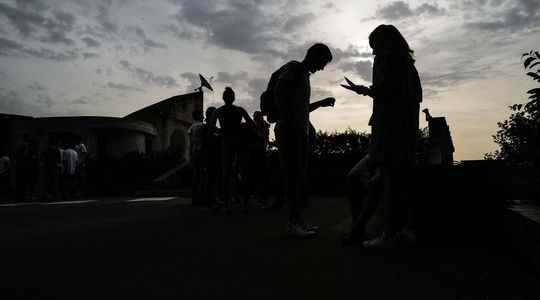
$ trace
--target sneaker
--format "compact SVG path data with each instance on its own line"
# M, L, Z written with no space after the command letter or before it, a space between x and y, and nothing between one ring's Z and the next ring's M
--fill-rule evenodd
M303 226L308 230L317 231L317 233L320 229L320 226L306 223L304 223Z
M384 233L370 240L364 241L362 244L363 247L373 249L385 249L394 248L397 246L396 235L392 236L388 236L388 235Z
M318 233L314 230L310 230L305 226L301 224L289 222L287 226L287 230L288 234L292 236L304 238L316 236L317 234Z

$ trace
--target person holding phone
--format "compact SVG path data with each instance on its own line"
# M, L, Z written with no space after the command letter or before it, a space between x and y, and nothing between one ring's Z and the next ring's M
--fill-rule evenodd
M383 232L376 238L362 242L365 247L391 247L406 232L410 232L406 226L407 221L408 195L413 183L410 175L415 164L416 143L419 124L419 109L422 98L422 89L419 76L414 64L413 52L397 28L392 25L380 25L369 35L369 43L375 56L373 66L373 84L369 87L355 84L345 77L347 84L342 87L373 99L373 112L369 122L371 129L371 136L368 154L348 173L349 183L353 186L363 179L364 194L363 205L358 205L355 193L350 193L351 208L354 221L349 240L363 240L365 226L378 204L378 199L382 200L384 212Z
M309 112L321 106L332 106L336 100L330 97L321 102L310 104L311 93L310 80L310 75L323 70L328 63L332 61L332 53L327 45L317 42L308 49L304 58L301 62L292 60L284 65L277 71L279 75L274 90L275 98L279 112L279 116L274 129L279 152L284 195L289 204L289 218L286 231L291 235L297 237L309 237L316 236L318 232L318 227L305 222L302 213L303 207L307 201L307 193L306 189L309 147L309 133L310 129Z

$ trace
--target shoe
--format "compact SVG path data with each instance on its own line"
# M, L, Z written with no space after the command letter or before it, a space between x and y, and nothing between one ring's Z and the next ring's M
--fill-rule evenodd
M363 247L371 249L386 249L395 248L397 245L397 238L396 240L397 235L389 236L384 233L379 236L370 240L364 241L362 244Z
M304 238L313 237L317 235L318 234L315 230L311 230L302 225L303 224L289 222L287 226L287 233L292 236L297 237Z
M320 226L311 224L304 223L303 225L306 229L318 232L320 230Z

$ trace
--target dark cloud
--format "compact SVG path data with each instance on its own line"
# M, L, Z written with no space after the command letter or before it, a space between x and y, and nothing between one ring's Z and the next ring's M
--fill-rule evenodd
M38 94L36 99L35 102L39 104L48 108L52 107L54 104L54 102L50 96L45 94Z
M46 90L46 87L37 82L33 82L33 83L27 86L30 90L38 92Z
M372 57L371 53L361 52L356 46L350 45L344 49L338 48L328 45L331 51L333 58L331 65L339 64L340 62L355 58L359 58ZM289 60L293 59L298 60L302 60L304 57L308 49L314 44L321 41L311 41L301 44L291 45L284 51L280 53L276 53L275 55L280 58L284 60Z
M206 35L205 31L198 27L193 26L189 26L186 24L177 25L175 24L168 24L163 26L162 27L163 31L172 33L176 38L184 40L184 39L188 40L203 39Z
M135 35L136 41L141 44L144 48L161 48L163 49L168 47L164 44L159 42L157 42L149 38L148 37L143 29L137 26L129 26L128 29L129 32L133 32Z
M36 11L35 9L40 2L31 2L27 5L19 4L24 2L19 1L17 8L0 2L0 15L6 18L11 26L12 26L25 38L31 37L36 38L42 42L47 43L58 44L73 45L74 41L67 36L72 31L77 20L74 15L63 11L56 10L49 14L45 7L43 11Z
M435 89L441 89L446 88L458 86L457 85L462 82L469 81L473 79L483 78L482 72L478 71L454 71L456 72L442 73L420 72L420 75L423 85L431 87Z
M16 0L15 2L18 8L26 10L41 11L43 11L49 8L49 5L46 4L45 1L37 0Z
M49 97L45 95L41 95L36 99L30 100L26 97L24 97L18 92L14 90L10 89L6 89L0 88L0 113L16 114L23 115L42 115L44 112L44 106L48 107L53 104Z
M75 50L69 50L61 52L57 52L53 50L44 48L37 49L24 46L21 44L12 40L6 39L0 37L0 56L18 57L21 58L33 57L43 59L59 61L71 61L76 59L80 56Z
M244 83L247 81L248 77L248 73L244 71L239 71L241 72L234 73L222 72L218 72L217 75L216 81L219 82L236 85L238 83Z
M90 52L84 52L86 53L82 53L83 58L86 59L95 58L99 58L100 56L99 54Z
M118 33L119 29L119 26L117 22L111 15L112 6L112 2L108 2L106 1L102 4L98 5L96 19L100 26L103 31L113 33Z
M125 84L110 82L109 80L105 86L105 87L122 91L134 91L141 92L145 93L146 91L140 88L134 86L126 85Z
M472 3L465 3L471 7L477 9L481 15L482 21L473 21L465 24L465 28L475 29L483 31L510 32L515 32L529 29L540 25L540 1L536 0L516 0L512 1L506 1L503 9L495 10L487 10L485 7L488 3L480 3L476 2Z
M23 100L16 91L11 90L7 90L0 88L0 113L23 114L28 113L24 108Z
M296 30L305 26L315 19L315 15L312 13L306 13L298 15L289 17L283 26L283 31L288 32Z
M129 61L123 60L119 62L122 69L127 71L131 73L135 78L144 83L149 85L153 85L161 87L171 88L180 86L173 77L169 76L156 75L152 72L139 67L134 67Z
M89 49L90 48L100 47L101 43L94 39L90 37L86 37L82 38L82 40L86 45Z
M278 52L278 45L289 43L284 36L288 33L283 30L283 26L288 23L282 18L283 12L276 13L271 6L270 2L250 1L231 1L227 3L212 1L189 1L176 1L180 8L175 17L179 26L175 32L182 36L190 36L186 31L194 30L194 35L203 34L207 42L221 48L240 51L250 54L261 54ZM292 20L288 25L292 30L295 25L304 24L311 16L306 14L298 17L292 16L288 18Z
M446 9L440 7L436 4L431 4L425 3L415 8L413 8L407 3L403 1L396 1L388 4L384 6L380 6L375 13L375 18L379 18L389 20L397 20L421 15L438 16L447 14Z
M348 59L355 58L367 58L372 56L372 54L368 52L362 52L356 47L352 45L350 45L345 49L343 51L343 49L331 47L331 50L334 58L333 59L332 63L338 63Z
M252 101L257 103L257 105L261 94L266 90L268 84L269 78L254 78L248 81L248 95L250 95L254 100Z
M183 81L187 83L186 90L192 90L198 88L200 85L200 80L198 74L196 74L192 72L185 72L179 75L183 79Z
M370 61L355 61L351 62L343 62L337 66L339 69L345 72L354 72L355 75L359 76L364 80L368 82L372 82L372 62Z
M38 30L37 29L44 25L46 19L39 14L15 7L13 7L4 3L0 3L0 14L7 18L10 24L16 29L24 36L29 36Z
M458 62L451 66L447 67L445 71L438 72L434 71L427 71L419 70L420 76L424 91L425 99L429 96L434 96L443 91L454 89L461 84L475 80L489 78L493 73L493 65L481 65L475 64L474 60L466 59Z
M85 96L80 96L82 97L79 97L70 101L68 101L68 103L78 105L84 105L92 103L92 101L89 97Z
M247 2L243 3L237 2L233 3L222 8L215 2L211 1L184 1L176 18L181 22L184 21L194 26L199 27L205 30L207 34L207 38L209 42L223 48L242 51L251 54L260 52L267 48L271 47L274 38L268 29L266 17L260 6L252 2Z

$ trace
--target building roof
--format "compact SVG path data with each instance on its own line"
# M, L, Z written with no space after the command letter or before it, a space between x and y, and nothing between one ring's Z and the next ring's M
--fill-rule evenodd
M123 118L138 118L145 115L150 114L148 113L154 114L156 113L161 114L165 114L171 112L171 106L177 103L182 102L189 101L196 97L202 97L202 91L198 91L196 92L179 95L177 95L161 101L145 107L129 114Z

